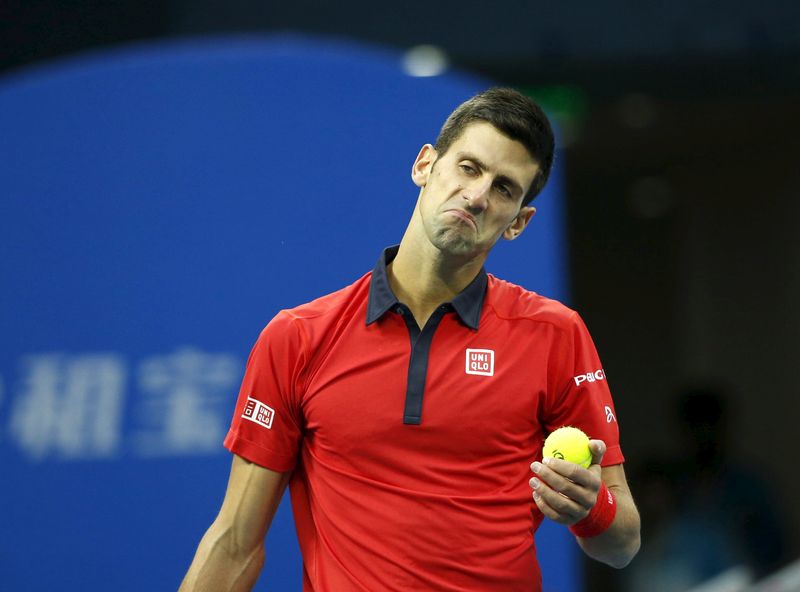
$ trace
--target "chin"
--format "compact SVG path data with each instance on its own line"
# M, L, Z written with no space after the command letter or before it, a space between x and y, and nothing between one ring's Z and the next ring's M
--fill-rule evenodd
M459 256L477 255L478 250L474 241L464 238L466 237L448 236L446 237L439 237L439 240L434 241L434 245L443 253Z

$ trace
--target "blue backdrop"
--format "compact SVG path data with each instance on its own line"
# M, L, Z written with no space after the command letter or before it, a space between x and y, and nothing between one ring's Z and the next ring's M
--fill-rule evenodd
M420 79L405 73L398 53L339 42L283 37L190 41L144 45L87 55L0 78L0 533L0 588L11 590L143 591L176 589L201 536L216 514L224 492L230 456L222 447L248 350L264 325L277 311L346 285L372 267L383 246L399 241L417 196L409 171L420 145L433 140L444 118L458 103L489 84L457 71ZM498 246L487 267L493 273L555 298L566 297L559 171L537 203L540 211L521 240ZM288 505L283 503L268 539L268 565L257 590L300 590L301 566ZM579 586L574 544L565 529L548 523L537 537L547 590L570 592Z

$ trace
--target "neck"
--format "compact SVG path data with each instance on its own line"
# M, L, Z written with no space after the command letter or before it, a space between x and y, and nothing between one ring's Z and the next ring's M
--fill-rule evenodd
M418 245L407 232L403 238L397 255L387 269L390 286L399 300L409 307L419 326L423 327L435 309L442 304L450 301L473 281L479 272L485 260L485 256L460 257L443 253L429 244Z

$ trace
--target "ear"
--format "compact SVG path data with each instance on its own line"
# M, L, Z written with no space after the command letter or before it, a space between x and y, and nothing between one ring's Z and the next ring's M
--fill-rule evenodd
M438 154L431 144L425 144L421 149L413 164L411 175L413 182L419 187L424 187L427 183L431 171Z
M512 222L502 234L503 238L507 240L513 240L521 234L527 226L529 222L536 212L536 208L531 206L526 206L521 208L519 212Z

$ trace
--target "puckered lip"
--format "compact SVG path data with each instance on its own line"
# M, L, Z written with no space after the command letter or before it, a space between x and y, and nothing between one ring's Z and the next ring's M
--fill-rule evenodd
M472 226L477 231L477 223L475 219L472 215L465 211L457 208L455 208L446 210L447 213L451 213L455 215Z

